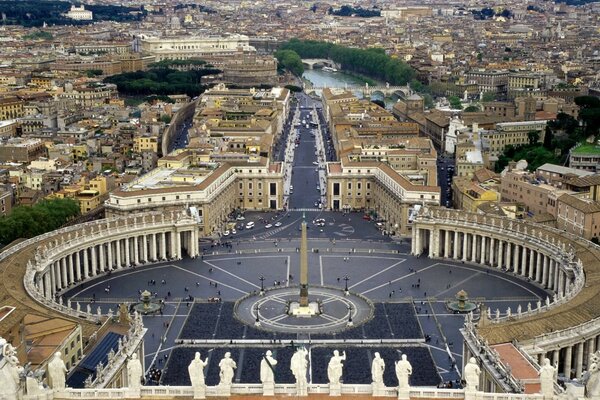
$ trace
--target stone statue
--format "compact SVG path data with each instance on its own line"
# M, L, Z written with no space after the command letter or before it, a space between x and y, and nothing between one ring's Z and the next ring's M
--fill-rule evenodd
M67 369L64 362L61 357L61 352L56 352L51 360L48 364L47 369L51 388L55 390L61 390L65 389L66 383L66 377Z
M297 396L307 396L307 376L308 362L307 358L308 352L305 348L301 348L296 350L290 361L290 368L296 380L297 390Z
M327 372L330 385L331 384L339 384L343 373L343 365L342 361L346 361L346 355L345 350L341 357L338 350L334 350L333 355L330 360L328 366Z
M141 379L143 374L142 367L140 360L139 361L138 356L135 352L131 357L131 359L127 362L127 366L128 388L131 389L140 389L141 385Z
M15 398L20 398L21 391L20 386L20 380L19 376L23 369L19 364L14 347L4 339L0 337L0 398L4 399Z
M374 360L373 358L371 369L372 381L374 385L383 385L383 376L385 368L385 363L378 352L375 352L374 355Z
M405 390L409 388L410 386L409 382L409 378L412 373L412 366L408 360L406 354L403 354L400 360L395 363L395 370L398 381L398 387L399 391Z
M91 306L92 305L88 304L86 306L86 310L88 314L91 314L92 311Z
M81 311L81 306L79 302L76 302L76 311L79 312Z
M188 371L192 387L196 390L197 389L205 388L204 368L208 363L208 358L204 361L201 359L199 351L195 353L195 358L193 359L188 367Z
M269 384L274 383L274 368L277 362L272 356L272 351L268 350L261 360L260 367L260 379L263 384Z
M237 366L235 361L231 359L231 355L230 352L226 352L223 359L219 362L220 372L220 380L219 385L230 386L232 382L234 375L234 370Z
M595 400L600 398L600 350L592 354L590 358L590 365L586 373L583 378L585 384L586 392L586 398Z
M474 357L471 357L467 363L464 368L464 379L466 383L465 390L470 391L477 391L479 384L479 378L481 371Z
M540 378L541 394L546 398L552 398L554 394L554 384L557 379L557 367L551 365L549 358L545 358L543 364L540 369L538 373Z

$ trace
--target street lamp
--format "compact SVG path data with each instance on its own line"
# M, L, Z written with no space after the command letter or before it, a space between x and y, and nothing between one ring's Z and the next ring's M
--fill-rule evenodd
M256 304L256 313L255 326L260 326L259 312L260 308L258 304Z
M349 277L346 275L344 278L345 283L345 287L344 292L345 290L345 295L348 295L349 294L348 285Z
M264 295L265 290L264 289L264 280L265 280L264 276L261 275L259 279L261 283L260 296Z
M352 309L352 304L349 304L348 306L349 316L347 324L348 327L353 326L352 315L353 307Z

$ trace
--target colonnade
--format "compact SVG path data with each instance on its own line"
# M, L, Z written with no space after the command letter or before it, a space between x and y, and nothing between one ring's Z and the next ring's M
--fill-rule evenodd
M127 267L182 258L184 249L189 256L194 257L199 254L198 229L180 231L171 227L171 229L141 234L133 232L131 236L121 234L114 237L99 237L84 246L75 246L68 248L49 260L46 268L36 276L36 288L47 299L52 300L57 292L79 282L94 278L98 275L120 270Z
M457 229L432 227L431 229L413 228L412 254L419 256L427 249L429 258L447 258L459 261L481 264L511 272L533 281L554 292L559 299L568 294L571 280L569 273L563 268L561 260L550 254L543 249L533 246L526 242L520 241L488 232L470 232Z

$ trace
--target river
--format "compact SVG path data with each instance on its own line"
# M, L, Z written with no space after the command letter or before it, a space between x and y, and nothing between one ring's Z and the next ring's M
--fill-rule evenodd
M355 76L342 72L328 72L321 69L306 69L301 77L311 82L313 86L322 87L335 87L342 88L346 85L361 86L365 86L365 81ZM384 100L387 108L389 109L394 104L393 100L388 98L384 99L382 96L374 95L372 100ZM357 97L362 98L362 91L355 91L354 93Z

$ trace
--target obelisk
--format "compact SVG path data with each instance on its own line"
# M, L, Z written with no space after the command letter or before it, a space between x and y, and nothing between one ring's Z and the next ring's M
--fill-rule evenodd
M308 307L309 303L308 298L308 271L307 238L307 226L304 214L303 215L303 220L301 224L301 233L300 256L300 290L299 307Z

